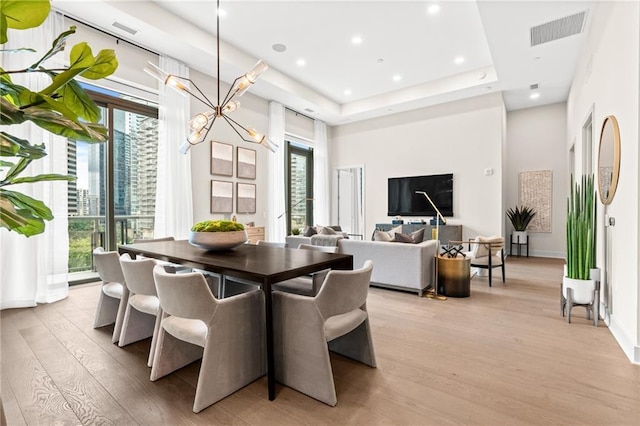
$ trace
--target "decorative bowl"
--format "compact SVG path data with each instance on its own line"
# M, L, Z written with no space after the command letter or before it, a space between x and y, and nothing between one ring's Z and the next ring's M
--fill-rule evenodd
M227 250L232 249L246 242L248 239L245 229L241 231L215 232L198 232L190 231L188 240L190 244L208 250Z

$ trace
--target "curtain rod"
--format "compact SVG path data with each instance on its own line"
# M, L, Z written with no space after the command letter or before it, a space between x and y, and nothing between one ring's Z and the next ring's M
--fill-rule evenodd
M312 117L309 117L309 116L299 112L291 108L285 106L284 108L298 115L300 115L311 120L315 121L316 119Z
M61 14L68 19L84 26L111 37L116 39L116 43L122 41L132 46L140 49L155 55L160 56L160 53L157 52L130 41L107 31L92 25L80 20L80 19L76 18L64 13Z

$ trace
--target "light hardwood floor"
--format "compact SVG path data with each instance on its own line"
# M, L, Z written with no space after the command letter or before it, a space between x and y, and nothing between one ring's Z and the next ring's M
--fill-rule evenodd
M564 424L595 425L640 425L640 367L629 362L602 321L595 329L580 308L574 309L573 324L566 324L559 311L559 288L563 266L560 260L533 258L509 258L507 265L507 285L497 280L490 289L484 277L473 278L471 297L442 301L420 298L414 294L371 288L368 303L378 364L376 370L334 354L332 359L338 399L337 407L327 406L289 388L277 386L277 400L268 402L264 377L198 414L191 412L199 366L198 362L152 384L146 363L149 340L122 349L110 342L111 327L93 330L92 324L99 288L95 285L71 290L67 300L30 309L5 310L1 312L2 400L9 425L86 424L231 424L276 425L303 424L485 425Z

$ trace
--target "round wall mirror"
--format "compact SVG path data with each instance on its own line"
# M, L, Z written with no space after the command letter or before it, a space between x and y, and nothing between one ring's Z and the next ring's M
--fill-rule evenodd
M614 116L607 116L604 121L600 137L597 171L598 175L598 186L600 199L603 204L611 204L616 191L618 181L620 164L620 136L618 122Z

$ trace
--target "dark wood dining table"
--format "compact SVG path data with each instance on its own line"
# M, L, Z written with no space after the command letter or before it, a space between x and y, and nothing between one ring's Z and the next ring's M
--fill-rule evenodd
M139 255L225 275L246 279L260 284L265 297L265 318L267 353L267 379L269 400L275 400L275 372L272 305L271 288L273 284L289 279L326 269L353 270L353 255L327 253L318 251L282 248L244 244L231 250L217 251L207 250L191 245L185 240L179 241L160 241L121 245L117 248L120 254L128 253L133 259Z

